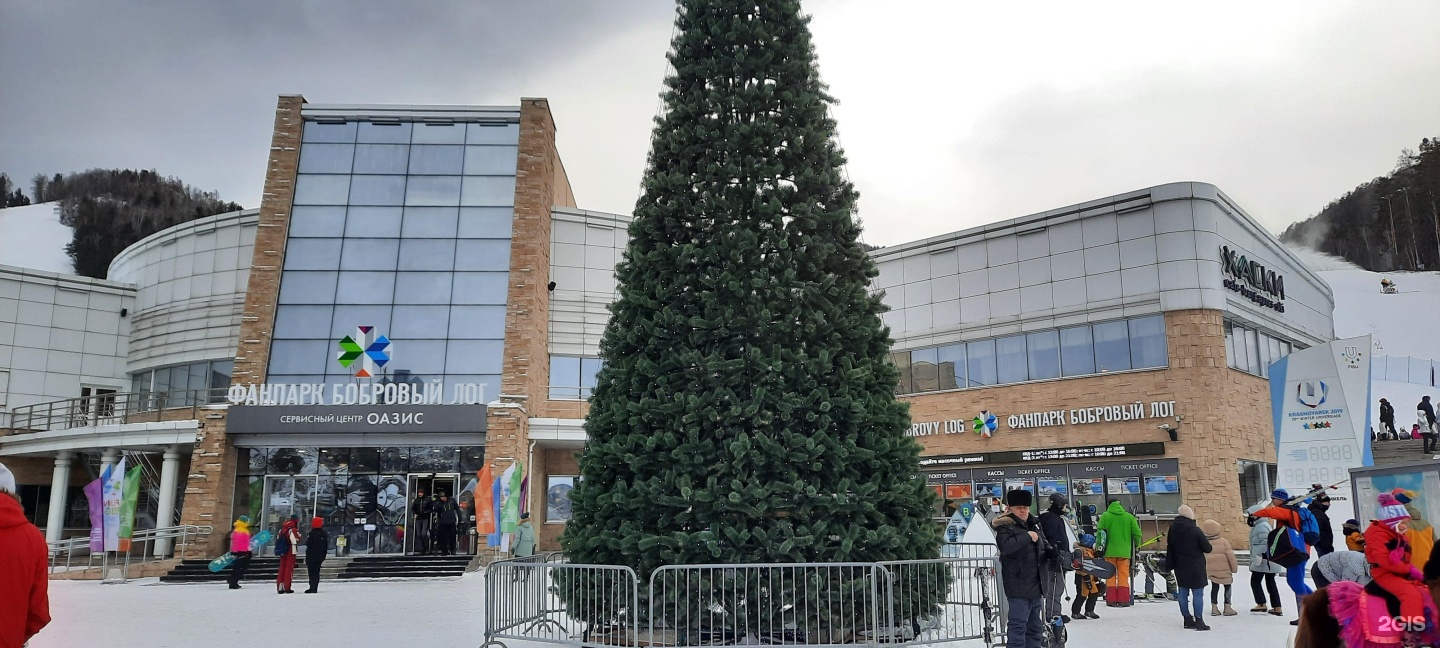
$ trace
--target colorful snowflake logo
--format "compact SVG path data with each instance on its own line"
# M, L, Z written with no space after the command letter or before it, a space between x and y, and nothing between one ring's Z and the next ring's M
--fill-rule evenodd
M355 335L342 338L339 343L340 351L336 357L342 367L352 368L354 377L373 377L391 358L392 343L387 337L378 334L373 326L358 326Z

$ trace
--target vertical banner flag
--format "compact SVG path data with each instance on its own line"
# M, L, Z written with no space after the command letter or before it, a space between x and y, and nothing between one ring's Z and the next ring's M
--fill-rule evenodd
M92 553L104 552L103 535L104 526L103 519L103 478L94 480L83 487L83 491L87 499L90 524L90 549Z
M143 469L141 466L137 466L124 473L119 529L119 551L128 551L130 547Z
M521 482L519 491L520 495L519 504L519 513L529 513L530 485L530 475L525 475Z
M1338 340L1292 353L1269 366L1269 375L1278 469L1277 486L1294 494L1307 492L1312 484L1341 485L1332 495L1335 509L1329 515L1338 535L1340 522L1356 516L1354 494L1349 492L1349 468L1373 465L1369 432L1371 389L1371 336Z
M491 468L487 463L477 474L478 481L475 496L475 511L477 527L477 534L489 535L495 532L494 507Z
M126 467L126 458L122 456L116 464L108 468L102 476L103 495L102 500L102 515L104 526L104 551L119 551L119 541L120 514L123 485L123 478Z
M502 489L501 485L502 479L497 477L494 481L491 487L492 499L494 503L493 522L494 530L487 538L487 546L496 547L500 546L500 513L502 498Z
M522 462L517 461L502 474L504 499L501 517L501 532L507 534L514 534L518 528L519 505L524 469Z

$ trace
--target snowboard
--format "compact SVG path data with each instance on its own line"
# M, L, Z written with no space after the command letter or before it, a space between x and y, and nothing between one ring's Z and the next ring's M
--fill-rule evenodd
M1080 569L1087 574L1102 579L1108 579L1114 576L1116 572L1116 566L1108 561L1101 558L1080 558Z
M228 567L235 562L236 557L232 552L227 552L209 563L208 570L213 573L217 573ZM268 530L263 530L251 537L251 546L252 552L259 547L269 543L273 538L273 534Z

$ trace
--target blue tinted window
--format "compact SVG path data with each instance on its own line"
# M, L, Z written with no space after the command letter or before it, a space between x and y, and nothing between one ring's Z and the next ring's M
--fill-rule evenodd
M588 398L596 385L596 377L599 371L603 366L603 362L600 358L587 357L581 359L581 386L583 391L582 396Z
M405 211L401 234L402 238L438 238L451 239L455 238L457 224L458 210L452 207L408 207Z
M1028 371L1028 362L1026 351L1025 337L1020 335L996 339L996 356L999 384L1005 384L1027 381Z
M444 239L405 239L400 242L399 269L403 271L448 271L454 269L456 241Z
M375 205L379 206L394 205L400 205L404 204L406 177L401 176L357 175L352 177L351 195L349 204L359 206Z
M303 126L302 141L307 143L312 142L327 142L350 143L355 141L356 129L356 122L351 122L336 124L326 124L310 121L305 121Z
M377 124L366 122L359 125L356 141L364 143L389 143L404 144L409 143L411 136L411 123L385 124Z
M466 206L514 206L515 178L503 176L466 176L463 181L463 188L460 204Z
M944 390L954 389L965 386L966 366L965 344L958 344L939 348L938 352L939 368L939 389Z
M455 256L455 270L478 270L507 271L510 266L510 247L511 241L507 239L475 239L457 241Z
M356 334L357 327L364 326L373 326L382 334L386 334L391 328L392 306L386 305L352 306L336 306L331 325L329 339L338 340L344 336ZM343 368L337 371L344 372Z
M412 305L396 308L393 313L389 337L396 340L419 339L443 339L447 337L449 306L426 306Z
M550 399L580 399L580 358L574 357L551 355L550 360Z
M351 163L354 151L354 146L350 144L330 144L313 143L302 145L298 173L341 174L347 174L351 172Z
M1125 320L1095 324L1092 329L1093 331L1097 368L1101 372L1123 371L1131 368L1128 335L1128 326Z
M350 184L350 177L343 175L299 175L296 180L294 205L346 205Z
M1168 367L1167 348L1163 315L1154 316L1129 320L1129 336L1132 367L1138 368ZM1275 357L1271 361L1279 359Z
M998 374L996 362L995 340L982 340L966 344L968 375L968 385L973 387L998 384Z
M374 239L352 238L344 241L340 270L395 270L397 266L399 239Z
M508 207L462 207L459 212L459 225L457 234L458 238L481 238L510 239L512 234L513 209Z
M345 230L346 208L342 206L297 206L292 209L289 236L294 237L315 237L330 238Z
M478 304L503 305L507 303L508 291L507 280L508 272L455 272L453 304Z
M497 305L495 306L451 306L449 337L453 339L503 339L505 327L506 307Z
M417 145L410 148L409 173L413 175L459 175L462 169L465 151L463 146Z
M473 123L467 125L467 131L466 144L488 144L515 145L518 141L519 126L513 123L505 124L483 124Z
M1026 344L1028 359L1029 379L1036 380L1060 377L1060 351L1058 331L1052 330L1027 334L1026 339Z
M517 168L518 147L509 146L467 146L464 153L464 175L514 175Z
M1066 376L1085 375L1095 373L1095 358L1091 332L1091 327L1087 325L1059 330L1060 337L1062 374Z
M284 272L278 304L334 304L338 275L335 271L323 272L309 272L293 271L288 269Z
M405 195L405 204L421 206L454 206L460 203L461 178L457 177L433 176L410 176Z
M450 304L452 295L452 282L453 274L449 272L400 272L397 279L395 304Z
M328 336L333 308L328 305L302 306L299 305L277 311L274 335L279 338L308 338L323 339Z
M391 363L391 370L407 370L414 374L428 376L445 374L445 354L446 342L442 340L410 340L405 343L402 352L398 342L396 346L397 351Z
M285 252L284 270L335 270L339 268L341 240L337 239L296 239L288 242Z
M938 349L934 348L912 350L910 364L912 379L912 389L916 392L937 391L939 382L937 373L938 355Z
M361 144L356 146L353 172L357 174L405 174L408 167L408 146L401 145Z
M393 296L396 272L341 272L339 275L336 304L394 304Z
M430 124L418 123L413 126L412 144L463 144L465 140L465 132L466 128L464 124Z
M349 207L344 232L346 237L369 238L394 238L400 235L402 207Z
M446 373L497 373L502 371L503 357L503 340L451 340L448 344L446 366Z

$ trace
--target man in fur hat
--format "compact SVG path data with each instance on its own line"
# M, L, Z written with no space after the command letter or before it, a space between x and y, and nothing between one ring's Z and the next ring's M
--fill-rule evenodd
M1041 648L1043 636L1043 614L1045 589L1044 574L1051 551L1042 534L1038 519L1029 513L1034 498L1028 490L1013 490L1005 494L1006 513L997 517L993 523L1000 555L1003 584L1009 607L1007 637L1007 647L1012 648Z

